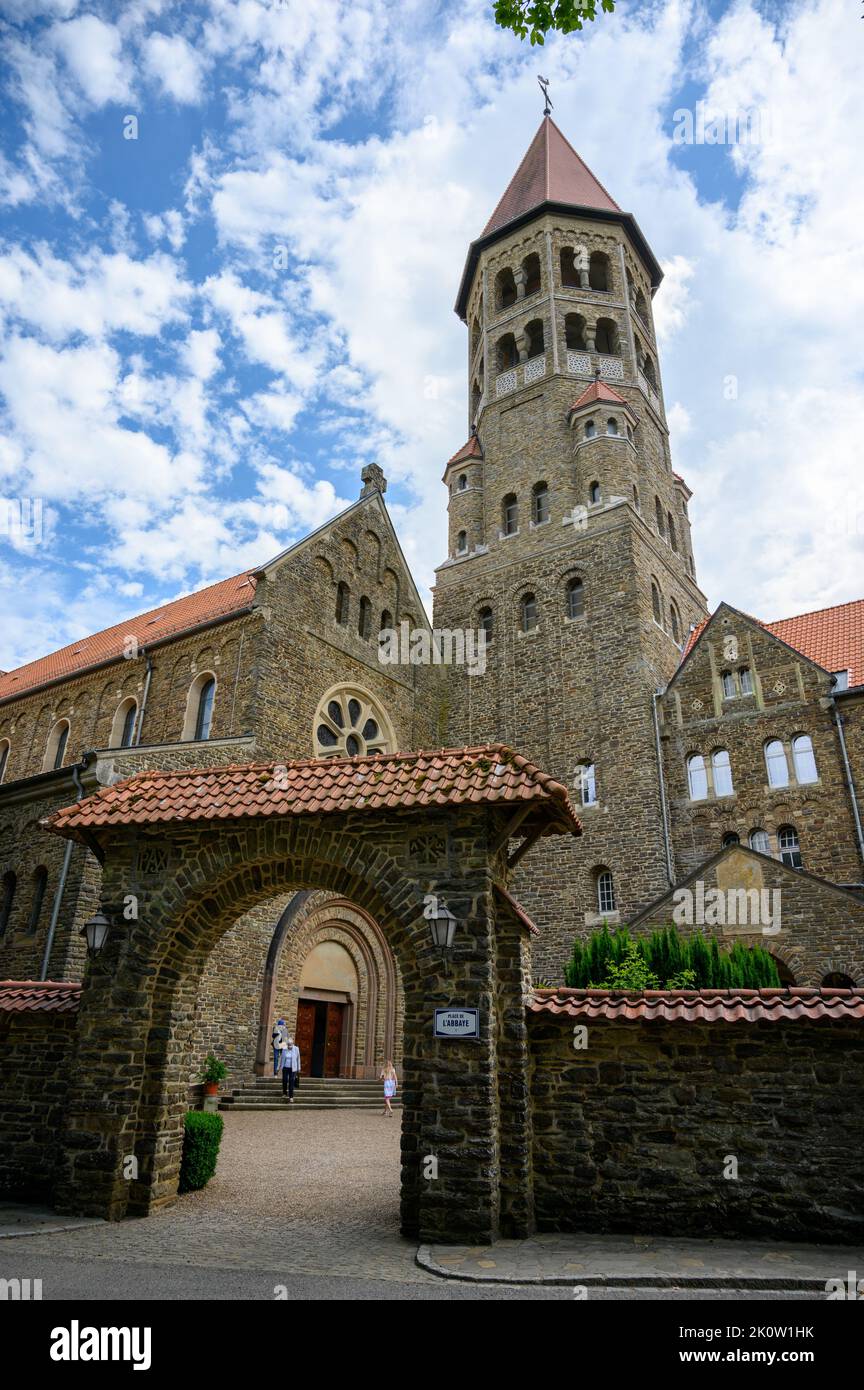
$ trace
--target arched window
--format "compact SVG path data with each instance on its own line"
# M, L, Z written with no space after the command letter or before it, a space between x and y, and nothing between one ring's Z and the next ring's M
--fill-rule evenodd
M651 587L652 607L653 617L655 622L662 627L663 623L663 611L661 594L658 586L656 582L652 581Z
M539 254L531 253L523 260L522 265L525 281L525 297L532 295L541 290L541 264Z
M616 911L616 902L613 875L609 870L604 868L597 872L596 878L598 909L600 913L610 913Z
M717 797L733 795L734 789L729 753L726 749L717 749L712 752L712 768L714 788L714 793Z
M456 548L457 554L463 554L467 553L468 545L467 532L463 530L457 534Z
M379 633L383 631L393 631L393 617L391 612L386 609L382 611L379 626Z
M779 740L770 740L765 747L765 757L769 786L774 787L786 787L789 782L789 777L786 753L783 743Z
M753 828L749 835L749 845L751 849L759 853L767 856L771 854L770 840L767 832L762 828Z
M367 640L371 637L372 621L372 607L371 600L366 596L361 596L359 607L358 622L358 634L362 639Z
M728 848L733 846L740 845L740 836L735 832L729 832L723 836L722 843L722 848Z
M463 473L459 477L457 483L457 490L462 491L466 490L468 485L467 479L467 475Z
M636 311L647 326L648 320L648 313L646 300L641 288L637 288L635 292L634 300L633 300Z
M479 383L475 380L472 386L471 399L471 423L473 427L476 423L480 408L482 397L482 391Z
M673 550L677 552L677 541L675 527L672 512L667 512L667 532L669 543Z
M591 505L596 505L600 503L602 499L601 487L599 481L594 480L590 485L589 490L589 501Z
M524 330L528 341L527 354L529 359L543 354L545 347L543 320L537 319L528 323Z
M618 436L619 432L617 421L614 417L610 417L606 423L606 432L608 436Z
M656 391L657 387L657 382L656 371L652 359L646 355L643 367L643 374L648 382L652 389Z
M471 343L470 350L472 361L479 347L481 338L481 332L479 319L475 316L472 322L470 343Z
M605 253L599 252L593 252L590 257L589 270L589 285L591 289L599 291L608 291L610 287L609 262Z
M135 726L138 706L134 697L128 697L118 707L113 720L109 744L111 748L126 748L131 746L135 730Z
M804 734L793 737L792 744L793 761L796 779L799 784L816 783L819 779L811 737Z
M202 681L198 691L194 732L193 737L195 741L206 741L210 736L211 731L216 684L215 677L208 675Z
M585 438L589 439L595 437L596 433L596 426L594 420L589 420L585 423L584 432Z
M502 503L502 532L505 537L516 534L518 530L518 505L516 495L511 493L505 496Z
M675 602L670 600L669 610L671 631L674 641L680 645L681 641L681 624L680 617Z
M11 746L8 739L4 739L0 741L0 785L4 780Z
M618 337L617 328L613 320L606 318L602 318L597 321L595 332L595 347L597 352L606 355L618 355Z
M736 696L737 690L735 678L732 672L728 671L721 672L721 680L724 698L732 698Z
M349 619L350 597L350 589L346 582L340 582L337 587L335 616L337 622L341 625L347 625Z
M655 497L655 517L658 534L665 539L665 525L663 509L659 497Z
M515 367L518 362L518 351L513 333L507 333L496 343L497 369L499 373L507 371Z
M521 625L523 633L534 630L538 627L538 616L536 596L532 593L523 594L520 604Z
M47 869L43 866L38 866L34 873L32 880L32 893L31 908L28 921L27 930L28 934L34 934L37 930L44 900L48 878Z
M63 766L70 729L69 721L61 718L53 727L49 735L43 767L43 771L56 770Z
M376 756L396 751L395 739L390 722L383 708L368 693L353 687L336 687L324 696L315 715L314 726L314 740L317 757L356 756Z
M565 340L567 350L586 351L586 344L584 335L585 329L585 319L581 314L570 313L565 316Z
M787 866L794 869L800 869L803 863L797 829L791 825L784 825L778 828L777 837L781 860Z
M738 671L741 694L746 695L753 693L753 684L752 673L749 667L743 667Z
M4 874L2 882L2 897L0 897L0 938L5 933L10 919L14 902L17 879L14 872L9 871Z
M567 618L574 619L583 617L585 612L585 602L583 581L579 577L570 579L567 586Z
M486 606L479 611L479 625L481 630L485 633L487 642L492 640L494 633L494 619L492 607Z
M575 264L575 253L573 247L563 247L560 252L560 258L561 282L563 287L580 288L580 276Z
M578 767L578 784L580 793L581 805L586 806L595 805L597 801L596 790L596 771L594 763L584 763Z
M548 485L544 482L540 482L534 485L532 492L532 508L534 525L539 525L548 522L550 518Z
M512 270L508 267L498 272L495 282L495 297L496 307L500 310L511 306L517 298L517 292L515 278Z
M690 800L695 801L706 799L708 794L708 782L704 756L698 753L690 755L687 760L688 785Z
M855 988L855 983L850 975L840 972L829 972L823 979L821 983L821 988L839 988L848 989Z

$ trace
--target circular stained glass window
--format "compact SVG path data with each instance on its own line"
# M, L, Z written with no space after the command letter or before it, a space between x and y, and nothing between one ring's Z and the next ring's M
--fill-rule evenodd
M380 755L395 751L395 744L385 712L369 695L355 689L347 688L330 693L319 707L314 723L316 755L324 757L345 756L351 757Z

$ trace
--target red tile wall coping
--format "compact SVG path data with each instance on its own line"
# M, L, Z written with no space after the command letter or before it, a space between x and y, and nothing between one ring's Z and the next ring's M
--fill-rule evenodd
M787 989L735 990L708 989L700 990L648 990L643 992L577 989L536 990L527 1006L530 1012L560 1014L579 1018L624 1021L746 1022L769 1021L864 1020L864 989L796 987Z
M77 1011L80 1003L82 984L78 982L50 981L18 981L6 980L0 982L0 1012L18 1013L25 1012L56 1012L69 1013Z

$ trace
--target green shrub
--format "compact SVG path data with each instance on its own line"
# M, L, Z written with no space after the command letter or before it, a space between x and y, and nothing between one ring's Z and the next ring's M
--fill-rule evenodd
M180 1193L201 1189L206 1185L215 1172L224 1125L223 1117L217 1113L202 1111L191 1111L186 1113L179 1187Z
M649 936L633 940L625 927L612 934L605 924L587 939L574 941L572 956L565 969L565 983L572 988L596 987L622 989L669 988L778 988L780 983L776 962L762 946L746 947L737 942L728 953L721 950L716 940L698 933L683 939L672 925L655 931Z
M210 1051L207 1055L201 1075L201 1080L205 1083L217 1083L223 1080L227 1073L227 1067L223 1062L216 1058L215 1054Z

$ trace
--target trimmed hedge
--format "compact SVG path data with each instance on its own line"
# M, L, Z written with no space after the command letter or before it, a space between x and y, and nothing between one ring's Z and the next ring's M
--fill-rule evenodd
M184 1139L178 1192L183 1193L203 1188L215 1173L224 1125L223 1117L217 1113L202 1111L190 1111L185 1114Z
M672 925L635 940L630 937L625 927L611 934L605 924L585 941L574 941L572 957L565 968L565 983L572 988L606 987L607 979L615 983L615 974L635 950L643 959L648 972L656 977L658 988L682 987L681 975L688 976L685 988L768 988L781 986L776 961L762 946L747 947L735 942L730 952L721 951L716 940L697 934L683 939Z

